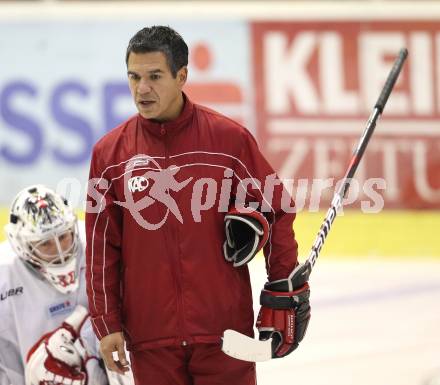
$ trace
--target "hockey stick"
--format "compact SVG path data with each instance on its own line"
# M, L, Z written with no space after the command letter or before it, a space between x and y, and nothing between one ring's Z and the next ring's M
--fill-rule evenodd
M375 128L377 120L382 113L403 66L405 60L408 54L407 48L400 49L400 51L389 74L381 93L368 120L363 133L356 148L343 180L338 189L335 193L329 209L317 235L308 257L305 263L298 265L289 276L289 280L300 286L307 282L327 236L336 217L338 210L343 206L343 201L350 186L351 181L356 171ZM226 330L223 337L222 349L226 354L239 359L252 362L269 360L273 357L271 340L263 341L256 340L232 330Z

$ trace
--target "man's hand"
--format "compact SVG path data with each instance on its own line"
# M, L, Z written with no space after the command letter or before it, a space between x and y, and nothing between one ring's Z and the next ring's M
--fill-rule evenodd
M256 325L259 331L259 340L265 340L272 338L273 342L272 349L274 358L284 357L296 349L305 335L310 317L310 310L309 297L310 291L308 283L306 283L297 289L289 292L279 292L267 290L271 283L265 285L266 289L261 292L260 303L262 306L259 313Z
M102 338L100 342L100 349L101 355L105 363L106 367L110 370L118 373L123 374L129 370L129 364L125 354L125 341L122 332L117 332L108 335ZM118 360L113 359L113 352L117 352Z

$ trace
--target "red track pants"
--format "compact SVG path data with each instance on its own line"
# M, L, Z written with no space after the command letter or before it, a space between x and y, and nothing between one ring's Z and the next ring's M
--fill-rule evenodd
M194 344L183 347L170 347L134 352L130 352L131 365L136 385L256 385L256 373L255 364L238 360L228 356L221 351L219 344Z

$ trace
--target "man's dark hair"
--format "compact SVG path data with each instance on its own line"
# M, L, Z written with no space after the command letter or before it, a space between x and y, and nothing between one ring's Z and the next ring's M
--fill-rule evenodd
M151 27L146 27L137 32L130 40L126 52L126 64L128 65L129 56L131 52L137 53L158 52L158 51L164 53L166 57L168 65L173 76L176 77L177 71L188 64L188 47L181 35L171 28L167 26L153 26Z

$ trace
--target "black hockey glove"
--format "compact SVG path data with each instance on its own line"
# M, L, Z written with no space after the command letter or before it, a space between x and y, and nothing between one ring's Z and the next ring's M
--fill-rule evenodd
M280 358L286 356L296 349L306 333L311 314L311 310L309 301L310 289L307 282L298 288L288 292L269 290L275 286L270 282L265 285L265 289L261 291L260 301L261 307L256 324L259 334L259 340L266 340L272 337L272 350L273 358Z
M255 210L243 207L239 208L233 207L225 216L225 229L226 239L223 246L223 253L226 260L233 263L234 267L242 266L252 260L259 250L261 250L267 242L269 234L269 223L263 214Z

